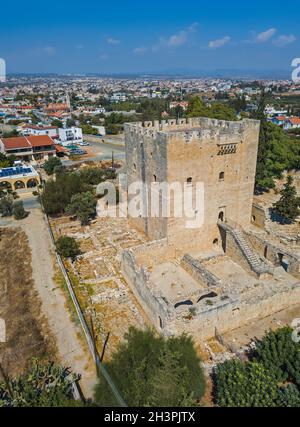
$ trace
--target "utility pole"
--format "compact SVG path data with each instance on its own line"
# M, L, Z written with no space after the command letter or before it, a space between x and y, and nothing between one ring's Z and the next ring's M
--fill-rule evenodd
M98 377L100 376L99 369L99 364L98 366L99 361L99 357L96 345L95 333L94 328L93 319L91 314L90 318L91 328L91 332L93 343L93 348L94 356L96 367L96 372Z
M108 342L110 336L110 332L108 332L106 338L104 342L102 351L100 359L101 364L103 361L105 352Z
M112 150L112 170L115 171L114 162L114 153Z

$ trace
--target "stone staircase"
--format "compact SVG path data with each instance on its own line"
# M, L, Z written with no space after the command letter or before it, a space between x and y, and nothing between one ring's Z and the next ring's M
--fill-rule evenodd
M266 263L262 260L252 247L250 243L245 236L245 232L238 226L233 226L223 222L219 222L219 226L224 229L231 234L238 246L248 263L252 271L256 273L259 276L265 274L273 274L275 270Z

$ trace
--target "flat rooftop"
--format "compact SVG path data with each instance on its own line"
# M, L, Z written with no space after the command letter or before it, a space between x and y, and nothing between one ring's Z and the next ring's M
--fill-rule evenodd
M35 170L35 169L30 166L15 166L17 167L13 167L0 169L0 179L7 178L14 178L23 177L34 176L38 176L38 174Z

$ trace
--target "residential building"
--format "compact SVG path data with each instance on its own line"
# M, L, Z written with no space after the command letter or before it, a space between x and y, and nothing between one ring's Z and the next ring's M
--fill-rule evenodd
M42 136L43 135L47 135L51 137L52 138L57 138L58 136L58 128L55 126L40 126L27 124L23 124L20 128L20 130L21 134L25 136L34 135Z
M56 151L54 141L50 137L46 135L40 136L25 136L9 138L0 138L0 152L1 152L7 155L13 155L17 157L21 160L27 162L35 162L41 160L47 160L51 157L56 155Z
M59 137L58 142L64 146L70 145L76 143L81 143L83 142L82 129L78 127L72 126L74 127L66 128L60 128L58 129L59 133Z

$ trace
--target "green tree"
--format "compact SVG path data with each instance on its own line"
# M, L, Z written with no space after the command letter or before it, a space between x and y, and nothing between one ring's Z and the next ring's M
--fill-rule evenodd
M209 117L209 109L204 103L198 96L193 96L195 97L190 98L186 112L187 117Z
M28 214L27 213L24 208L23 201L18 201L13 204L12 214L16 220L21 220L27 217Z
M6 195L0 199L0 214L4 217L12 216L13 212L13 208L14 200L12 196L10 195Z
M65 258L70 258L74 261L79 254L81 253L80 246L76 240L74 238L66 236L62 236L57 240L56 244L56 248L58 253Z
M91 125L87 124L81 126L83 134L97 135L98 132L97 129L92 127Z
M60 159L57 157L52 157L44 163L44 169L48 176L49 175L53 175L57 167L62 167L62 163Z
M287 181L284 185L284 188L280 192L281 195L280 200L273 205L273 211L282 218L284 222L289 223L294 222L296 218L300 215L300 208L299 210L300 203L300 199L297 195L297 191L293 184L293 180L292 176L288 176Z
M203 117L214 118L220 120L236 121L237 119L235 111L226 103L215 102L210 106L208 106L197 96L190 98L188 107L186 113L187 117Z
M256 349L254 356L254 360L259 361L274 374L278 382L282 383L287 381L291 381L300 387L300 344L293 341L292 338L292 329L288 327L282 328L277 331L269 331L263 339L257 342Z
M210 108L209 115L208 117L214 118L220 120L236 121L237 117L235 112L228 104L222 103L213 103Z
M277 405L279 407L300 407L300 393L297 387L293 384L290 384L280 389L278 394Z
M113 379L125 401L130 406L147 406L151 405L182 406L195 404L203 397L205 389L205 381L201 363L195 351L192 339L185 335L167 339L157 335L148 329L143 331L131 327L125 336L125 340L111 359L105 366ZM112 400L105 380L101 377L95 389L95 401L101 406L116 404Z
M67 207L66 212L70 215L74 215L80 220L82 225L87 225L92 218L96 215L96 210L97 200L91 192L87 192L78 194L72 196L70 204Z
M217 405L224 407L270 407L275 406L275 401L277 397L277 383L274 377L264 366L257 362L245 363L239 360L233 359L217 366L215 374L214 383L215 388L214 392Z
M47 181L44 188L41 198L42 203L47 214L62 214L65 212L66 208L71 201L72 196L79 193L88 191L89 187L85 183L81 181L80 175L75 173L68 173L66 174L58 174L55 181L51 180Z
M51 363L45 364L41 364L35 359L27 372L17 378L8 378L8 384L5 382L0 382L0 407L52 407L75 406L83 406L83 402L76 402L73 397L72 384L78 380L79 376L71 373L67 368Z
M14 163L16 159L16 157L12 155L8 156L2 153L0 153L0 168L4 168L13 166Z
M55 119L51 122L51 126L55 126L59 128L63 128L63 124L60 120L56 119Z

